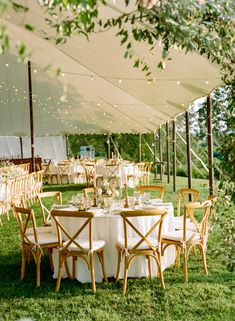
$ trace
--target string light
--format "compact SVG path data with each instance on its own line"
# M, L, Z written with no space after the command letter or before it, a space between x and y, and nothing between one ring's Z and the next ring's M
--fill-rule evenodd
M119 79L118 82L120 85L122 83L122 79Z
M180 86L180 81L179 80L176 82L178 86L179 84Z

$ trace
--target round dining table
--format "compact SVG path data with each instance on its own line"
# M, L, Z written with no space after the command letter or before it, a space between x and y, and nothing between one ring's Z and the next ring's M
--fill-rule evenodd
M105 242L104 255L106 272L108 277L115 277L117 266L117 253L116 245L118 241L124 238L123 220L119 212L125 210L123 209L115 207L115 202L108 211L98 208L92 208L88 210L94 213L93 226L93 240L104 240ZM172 203L166 203L154 202L152 199L152 203L144 206L145 209L164 209L168 212L163 222L162 233L174 230L174 214ZM137 257L128 272L128 277L144 277L148 276L148 267L146 257ZM78 258L76 262L76 273L75 273L77 280L83 283L86 282L91 282L90 272L87 267L86 263L82 259ZM67 218L60 218L61 223L69 233L74 234L82 223L81 219L65 217ZM152 226L154 218L145 216L147 217L138 217L132 218L133 222L143 234L145 232ZM175 251L174 247L169 247L162 258L162 269L165 269L174 263L175 255ZM95 278L96 282L101 282L103 276L101 266L96 255L94 256ZM58 268L58 250L54 248L53 252L54 274L53 278L57 278ZM157 275L157 270L156 263L152 258L151 262L152 268L152 275ZM60 210L77 210L76 207L71 206L67 207L63 206ZM68 266L71 272L72 270L72 258L68 258L67 261ZM55 223L52 219L52 233L56 235L56 228ZM83 231L83 233L80 237L84 239L88 237L88 231ZM132 229L127 236L132 237L136 237ZM123 263L122 265L120 276L121 279L123 276ZM62 273L62 277L67 277L65 270L65 268ZM141 209L144 207L140 206L137 208ZM157 237L157 233L156 235L150 235Z

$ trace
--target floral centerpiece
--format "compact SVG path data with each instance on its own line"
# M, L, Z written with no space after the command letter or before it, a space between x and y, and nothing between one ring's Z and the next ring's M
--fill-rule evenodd
M102 185L97 190L97 196L104 197L117 197L119 196L119 192L116 190L114 186L110 186L110 184L108 180L104 180Z

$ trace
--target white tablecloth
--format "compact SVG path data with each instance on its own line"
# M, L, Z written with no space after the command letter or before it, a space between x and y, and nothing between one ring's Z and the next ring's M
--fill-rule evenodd
M103 215L101 211L99 210L94 218L93 225L93 238L103 240L106 242L104 250L106 272L108 277L115 277L117 266L117 256L116 243L124 236L123 231L123 226L122 217L117 214L112 214ZM137 257L133 263L129 271L128 276L133 277L142 277L148 275L147 263L145 257ZM78 258L76 268L76 278L81 282L91 282L90 273L85 263L82 259ZM173 205L164 205L164 203L155 209L163 207L168 211L164 221L162 234L174 229L174 224ZM135 223L142 232L147 231L152 226L153 218L149 217L133 218ZM174 263L175 252L174 251L174 247L169 247L162 258L162 266L163 270L167 267ZM68 218L61 220L70 233L75 233L78 228L80 219ZM101 266L96 255L95 256L95 277L97 282L102 282L102 273ZM54 272L54 277L57 278L58 266L58 250L53 250ZM156 263L152 258L152 274L156 276ZM56 233L55 228L55 223L52 221L52 233ZM68 263L70 270L72 265L72 259L68 258ZM123 278L123 272L121 268L120 278ZM129 237L136 237L136 234L130 234ZM67 277L65 271L63 271L63 277ZM85 237L88 235L83 235L83 239Z

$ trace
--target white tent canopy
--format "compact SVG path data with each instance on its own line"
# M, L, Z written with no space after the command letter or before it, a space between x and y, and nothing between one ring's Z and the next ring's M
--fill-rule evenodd
M27 50L32 52L33 80L35 135L40 136L51 135L99 133L142 133L154 131L163 123L173 118L178 114L185 111L190 103L197 98L206 95L221 83L219 67L200 55L175 50L171 52L172 60L167 63L166 69L162 71L152 68L153 72L151 78L157 80L150 83L141 70L133 69L133 61L123 58L124 48L120 46L120 41L115 37L116 31L112 30L93 34L88 42L84 37L73 37L65 44L57 46L43 39L42 30L52 33L44 21L43 11L35 1L19 1L31 8L27 13L22 14L11 11L8 20L0 19L0 23L7 24L12 43L20 40L27 44ZM0 56L0 105L1 109L0 128L0 135L9 135L20 136L29 135L28 78L26 65L18 62L12 46L11 53ZM135 53L145 56L150 65L155 66L161 55L161 48L152 55L148 52L145 44L139 43L134 47ZM106 17L116 16L119 9L124 10L117 1L115 5L104 7L102 13ZM23 27L27 23L31 24L36 27L35 32L29 32ZM59 77L55 77L55 71L60 66L63 74ZM63 87L66 83L67 88L66 99L63 93ZM43 68L52 62L51 66L46 72Z

